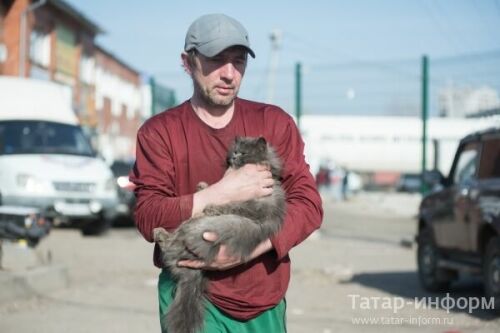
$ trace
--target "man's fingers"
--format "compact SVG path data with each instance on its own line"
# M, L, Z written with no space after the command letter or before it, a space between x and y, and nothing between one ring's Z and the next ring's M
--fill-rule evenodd
M224 175L226 175L230 173L235 172L235 171L236 170L231 167L230 167L227 169L226 170Z
M244 165L243 165L242 169L250 171L253 170L260 172L270 171L271 169L269 165L267 164L257 164L249 163Z
M264 171L264 177L267 179L272 179L272 174L269 170L265 170L267 171Z
M257 164L256 166L256 170L259 171L270 171L270 166L267 164Z
M177 262L177 266L184 267L194 268L197 269L205 267L205 263L203 261L197 260L181 260Z
M272 187L274 185L274 181L271 177L271 179L266 179L262 181L262 187L269 188L267 187Z
M216 233L212 232L204 232L203 235L203 239L207 241L212 242L216 241L218 239L218 235Z
M262 188L261 191L261 195L263 196L267 196L272 194L273 190L273 188L271 187L265 187L267 188Z

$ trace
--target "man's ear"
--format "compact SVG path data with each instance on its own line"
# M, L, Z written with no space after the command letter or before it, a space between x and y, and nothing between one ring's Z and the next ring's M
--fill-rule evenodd
M192 75L192 71L191 64L189 60L189 56L186 52L182 52L184 53L181 53L182 66L187 74Z

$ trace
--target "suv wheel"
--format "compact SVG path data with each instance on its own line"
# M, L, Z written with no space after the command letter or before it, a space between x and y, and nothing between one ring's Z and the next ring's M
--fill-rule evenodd
M493 237L488 243L483 260L483 277L485 293L487 298L493 297L495 300L495 305L494 309L498 312L500 311L500 237Z
M417 260L418 268L418 273L421 285L427 290L432 292L443 291L448 288L456 273L454 271L447 269L439 268L438 264L440 257L430 229L426 228L421 231L418 240Z

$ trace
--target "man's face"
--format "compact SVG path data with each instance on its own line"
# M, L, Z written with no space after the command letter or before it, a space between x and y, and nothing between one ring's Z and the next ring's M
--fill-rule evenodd
M229 106L237 95L246 66L247 56L247 51L241 47L231 47L211 58L206 57L198 53L190 67L190 70L194 85L195 93L207 104L213 106Z

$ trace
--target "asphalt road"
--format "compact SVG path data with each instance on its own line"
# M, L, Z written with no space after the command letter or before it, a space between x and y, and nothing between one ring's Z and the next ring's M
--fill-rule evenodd
M401 246L401 240L411 240L415 232L415 216L418 197L406 195L363 194L346 202L334 202L325 197L325 219L322 229L290 253L293 264L292 280L287 297L287 311L288 331L292 333L380 331L469 332L500 332L500 321L490 311L477 309L471 313L458 307L437 308L423 308L422 302L430 300L432 305L446 301L448 305L462 298L469 300L481 297L481 288L476 279L469 279L453 287L449 298L442 294L427 294L419 287L415 269L415 247ZM156 285L158 270L152 266L152 245L148 243L132 228L117 228L102 237L82 237L78 231L69 229L57 229L36 249L40 257L47 258L49 251L52 262L65 265L69 271L70 287L48 293L42 293L30 299L21 299L0 306L0 333L48 332L52 333L73 332L159 332L157 309Z

